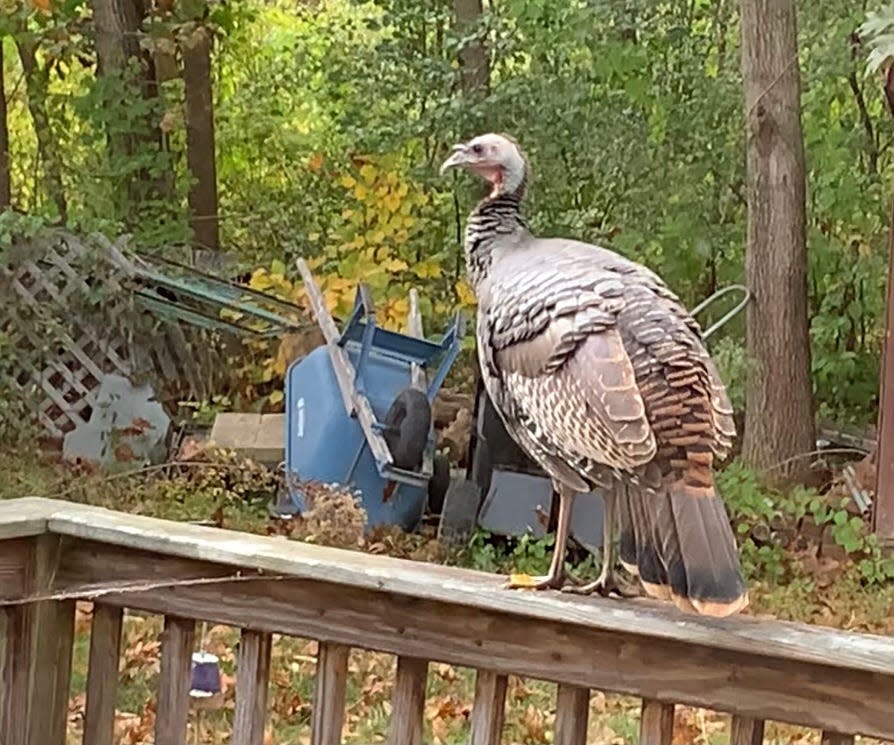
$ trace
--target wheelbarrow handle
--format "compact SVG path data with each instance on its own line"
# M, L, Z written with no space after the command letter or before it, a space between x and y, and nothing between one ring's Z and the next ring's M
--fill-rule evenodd
M728 322L743 310L751 299L751 294L749 289L743 285L738 284L734 284L723 288L715 292L692 309L690 314L694 317L721 297L732 292L741 292L743 296L742 300L717 321L705 330L702 334L702 339L707 339Z
M375 316L375 306L371 290L366 283L358 283L357 292L355 300L355 310L359 307L363 312L363 317L367 320Z

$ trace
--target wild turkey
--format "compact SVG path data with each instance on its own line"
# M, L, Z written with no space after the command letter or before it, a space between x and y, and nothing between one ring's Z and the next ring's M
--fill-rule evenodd
M478 301L477 334L478 356L486 388L513 439L550 475L560 500L555 546L548 575L535 579L534 587L605 593L619 590L614 559L613 539L616 521L620 522L620 560L651 596L673 600L681 609L721 617L742 610L749 603L734 537L724 505L714 489L713 461L726 455L736 434L730 402L716 369L701 340L699 325L654 272L609 250L573 240L539 238L531 234L520 209L528 177L528 162L515 141L506 135L487 134L455 146L440 172L460 166L486 179L492 189L468 217L465 241L467 272ZM605 496L605 535L602 573L594 583L573 589L566 581L564 555L574 497L599 486Z

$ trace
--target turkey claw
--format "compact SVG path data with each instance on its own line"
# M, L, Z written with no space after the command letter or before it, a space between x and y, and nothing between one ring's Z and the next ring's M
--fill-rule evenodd
M640 593L634 588L619 581L615 576L602 574L597 580L590 583L576 586L564 586L563 591L573 594L584 595L598 594L604 597L608 597L612 594L625 598L639 597Z

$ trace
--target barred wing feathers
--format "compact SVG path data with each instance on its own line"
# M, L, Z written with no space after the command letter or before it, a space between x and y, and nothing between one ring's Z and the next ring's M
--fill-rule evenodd
M648 593L662 597L669 595L681 606L712 615L725 615L747 605L735 542L723 504L714 490L712 459L727 454L735 432L728 395L699 336L698 326L675 296L654 273L604 249L572 241L530 238L494 254L492 267L479 290L478 348L487 389L512 435L553 477L579 491L613 472L619 476L622 562L638 573Z

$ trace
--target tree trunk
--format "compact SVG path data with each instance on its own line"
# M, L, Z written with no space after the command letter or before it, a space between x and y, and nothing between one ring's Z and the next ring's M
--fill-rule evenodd
M894 546L894 192L892 192L888 243L889 262L886 304L886 320L881 373L876 459L877 474L876 495L873 512L874 530L882 542L888 546ZM894 65L887 69L885 80L885 92L890 114L894 117Z
M0 211L9 208L11 204L11 186L9 152L9 137L4 72L3 37L0 35Z
M56 142L50 127L50 120L46 104L49 82L48 70L40 66L36 57L36 44L17 39L16 43L25 78L27 104L32 118L37 140L39 158L42 166L43 184L47 197L52 201L62 222L67 219L67 202L63 184L61 163Z
M460 63L460 86L463 93L468 96L485 97L489 89L490 72L488 52L486 46L479 36L464 44L459 53ZM482 13L482 0L454 0L454 14L457 33L461 35L465 35L471 32L480 20Z
M741 0L742 68L747 146L748 218L746 278L754 297L747 310L747 349L752 368L748 376L743 454L747 465L762 470L815 449L815 443L807 294L807 266L805 224L805 159L800 114L800 83L797 53L796 9L794 0ZM796 459L786 471L792 477L805 471L806 461Z
M193 179L188 196L190 212L190 221L195 249L202 251L217 251L219 247L219 233L215 151L215 140L211 69L211 40L208 31L200 26L182 45L186 104L187 154L188 166Z
M97 57L97 75L106 79L110 86L106 103L110 110L123 106L128 106L136 96L148 101L157 97L158 91L152 54L142 51L139 43L141 23L145 15L144 0L91 0ZM150 111L128 131L112 126L108 137L110 157L122 163L137 157L146 149L159 152L163 149L162 134L156 119ZM156 198L166 193L169 180L165 174L152 175L146 167L138 167L135 178L128 178L127 197L130 205L122 205L124 214L136 216L136 211L128 209L139 204L145 198ZM133 60L140 60L140 72L134 78L126 66Z

